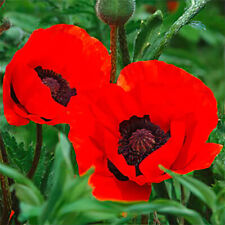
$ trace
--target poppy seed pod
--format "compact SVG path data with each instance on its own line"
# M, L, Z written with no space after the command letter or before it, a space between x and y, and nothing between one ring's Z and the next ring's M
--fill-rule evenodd
M104 22L109 25L121 25L125 24L132 15L134 13L135 7L135 1L133 0L98 0L96 4L96 12L98 17Z

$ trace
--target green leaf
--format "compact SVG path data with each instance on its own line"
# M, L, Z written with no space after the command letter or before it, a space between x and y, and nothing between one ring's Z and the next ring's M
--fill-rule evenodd
M179 32L182 27L189 23L192 18L200 12L210 0L200 0L196 1L192 1L192 3L190 7L186 10L185 11L182 16L179 17L176 22L175 22L170 26L169 30L165 33L163 37L161 36L158 38L156 40L153 44L148 50L148 53L146 53L147 57L148 60L157 59L159 58L163 51L168 45L172 38Z
M202 182L189 176L181 176L166 169L161 166L159 166L160 168L161 169L169 174L176 180L179 182L194 194L206 204L213 210L215 209L216 205L216 196L214 192L206 185Z
M32 188L29 187L25 185L19 184L15 184L14 187L16 191L16 194L19 200L24 203L35 206L39 206L41 205L43 201L36 195Z
M3 138L6 148L8 155L9 155L10 165L17 168L22 171L25 175L29 170L31 165L30 165L33 159L33 151L34 147L30 145L28 149L25 148L24 143L17 143L17 142L14 136L13 136L8 132L4 131L6 132L2 132Z
M8 166L4 165L5 164L0 163L0 173L13 179L17 183L23 185L23 191L25 186L29 189L30 193L32 192L35 197L36 200L35 201L41 204L43 201L43 197L40 192L36 187L30 180L20 173L13 169ZM19 186L21 192L22 189L22 186ZM18 197L20 197L19 195Z
M170 214L172 215L184 217L189 223L193 224L204 225L204 223L200 215L196 212L192 210L185 207L179 203L175 201L163 199L159 199L152 202L151 203L139 204L132 206L128 207L126 210L126 212L136 214L144 214L151 213L155 211L165 214Z
M57 213L63 200L63 194L66 190L66 189L70 182L73 178L74 174L73 173L73 169L70 160L70 145L65 135L61 133L60 132L59 137L60 141L57 146L56 149L55 160L54 164L55 172L55 177L52 189L47 203L43 210L42 214L40 218L40 223L43 224L47 221L51 221Z
M30 33L34 30L38 28L39 22L39 18L35 17L35 16L19 12L7 12L6 14L5 12L5 17L7 17L13 25L21 28L25 31L29 32Z
M157 36L158 36L159 29L162 24L163 20L163 16L161 11L159 10L149 17L147 21L143 22L141 25L141 29L138 34L136 39L135 44L133 60L134 61L141 58L142 57L145 50L148 47L152 44L153 39Z
M224 188L218 193L216 202L217 206L217 208L215 212L213 214L212 221L214 221L214 223L219 225L221 224L225 224L225 188Z
M46 146L45 146L43 147L42 148L40 158L37 168L34 175L33 179L32 179L35 185L44 192L44 187L45 189L49 176L50 170L53 164L54 156L55 155L47 150Z
M28 204L21 202L20 204L21 212L19 216L19 220L22 222L24 222L28 220L29 220L29 224L33 225L37 225L38 224L38 220L37 219L41 212L42 207L33 206L32 204L32 206Z
M124 208L118 204L116 204L109 202L102 202L98 201L95 199L85 198L84 198L77 200L77 201L67 205L61 210L61 213L64 214L74 212L79 212L94 211L109 212L117 212L117 213L121 212Z
M79 223L86 224L91 222L95 222L103 220L115 219L116 214L117 216L123 211L125 206L120 206L120 205L116 203L106 202L101 202L96 200L96 199L85 198L81 198L78 200L70 204L65 205L60 212L61 218L62 220L66 220L68 222L62 224L67 224L70 219L71 215L80 215L76 217L76 222L79 218Z

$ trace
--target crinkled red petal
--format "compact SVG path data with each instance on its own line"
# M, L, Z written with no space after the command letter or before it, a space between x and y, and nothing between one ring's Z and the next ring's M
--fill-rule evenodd
M144 185L139 185L136 183L132 181L120 181L115 178L108 170L107 166L106 161L103 157L102 160L97 162L96 164L96 168L94 173L91 177L89 182L94 189L93 194L97 199L102 200L121 201L125 202L136 201L148 201L151 193L151 185L146 184Z
M198 170L205 169L211 166L212 163L217 155L219 154L223 147L222 145L211 143L207 143L200 145L196 145L195 149L196 153L196 154L192 159L192 160L187 163L189 164L184 165L182 169L182 167L179 167L179 169L177 169L175 163L171 168L171 170L181 174L185 174L193 171L194 170Z

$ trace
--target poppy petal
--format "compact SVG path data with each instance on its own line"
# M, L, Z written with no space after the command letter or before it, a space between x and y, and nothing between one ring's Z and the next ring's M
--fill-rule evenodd
M211 90L201 81L185 71L173 65L161 61L153 60L152 61L148 61L132 63L123 69L120 74L117 83L127 92L128 92L137 99L145 110L150 112L152 122L158 125L165 130L169 128L169 121L192 114L193 114L193 121L197 121L202 130L200 137L206 141L210 133L216 126L218 120L217 115L217 107L216 100ZM208 123L205 123L206 119Z
M175 164L174 167L173 165L171 169L178 173L183 174L185 174L193 171L194 170L198 170L205 169L211 166L212 163L217 155L219 154L223 147L222 145L211 143L205 143L205 144L195 147L200 149L196 149L197 154L193 158L188 164L183 166L184 167L177 170L176 169Z
M93 194L97 199L101 200L122 201L148 201L150 196L151 190L151 185L146 184L141 186L132 181L120 181L111 174L108 169L106 165L106 160L103 159L102 161L98 161L98 163L96 163L96 169L94 173L91 177L89 181L90 185L94 188L93 193Z
M90 180L90 184L94 187L93 194L97 199L101 200L122 201L148 201L151 193L151 188L149 185L145 185L141 186L131 181L120 181L113 177L105 177L97 175L93 175Z
M158 166L162 165L167 168L171 168L170 167L176 159L183 144L185 135L185 125L183 121L172 121L171 124L171 136L167 143L165 144L147 157L140 163L139 167L144 176L146 177L149 182L159 182L162 180L158 180L164 173L160 170Z

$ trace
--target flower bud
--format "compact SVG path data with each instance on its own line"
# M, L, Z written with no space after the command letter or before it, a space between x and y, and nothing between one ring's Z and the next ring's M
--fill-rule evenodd
M115 25L117 26L125 24L132 15L134 13L135 7L135 1L133 0L97 0L96 7L96 12L98 17L104 22L109 25Z

